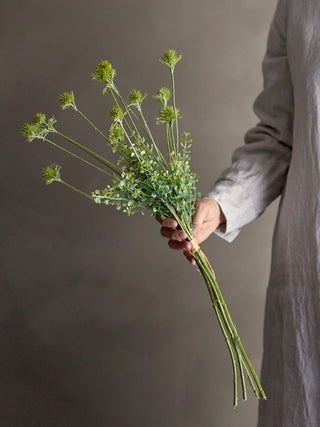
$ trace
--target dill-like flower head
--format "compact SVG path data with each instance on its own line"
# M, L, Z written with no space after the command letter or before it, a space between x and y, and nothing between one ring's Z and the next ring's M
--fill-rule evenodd
M69 107L76 109L75 101L74 99L74 95L73 91L69 91L71 92L65 92L60 95L58 99L58 101L63 109L65 109Z
M92 75L93 80L101 81L102 82L107 84L108 85L112 85L114 77L116 76L116 71L112 66L107 60L102 60L104 61L99 62L96 68L96 70Z
M33 123L36 125L42 125L46 123L46 115L42 113L36 113L34 117L33 118Z
M141 106L143 100L146 98L147 94L142 95L140 91L135 89L133 89L128 95L129 102L130 104L134 104L137 106Z
M163 104L161 105L166 106L171 94L169 89L165 87L163 87L158 90L157 95L156 95L153 97L158 100Z
M113 106L109 111L109 116L114 120L118 121L122 121L124 114L122 110L119 106Z
M52 164L52 165L45 167L42 171L42 177L45 181L47 185L50 184L55 181L61 182L60 172L61 166L60 166L56 164Z
M108 140L112 148L112 151L115 152L119 151L122 147L124 149L126 145L124 135L124 131L120 123L114 122L111 126L108 132Z
M171 49L165 51L162 56L160 60L160 62L166 64L170 69L172 73L174 69L176 64L179 62L182 57L182 55L181 54L177 54L175 50Z
M171 106L163 106L159 111L158 116L156 122L157 124L164 123L168 124L172 127L174 122L178 117L179 119L179 111L178 109Z
M21 130L21 134L26 137L27 141L31 142L35 139L45 139L48 133L53 132L57 132L53 125L56 123L54 116L47 120L45 114L40 113L36 113L31 123L25 123Z
M37 138L36 130L35 126L29 123L25 123L22 127L21 129L21 133L25 138L26 136L27 141L31 142L32 141L36 138Z

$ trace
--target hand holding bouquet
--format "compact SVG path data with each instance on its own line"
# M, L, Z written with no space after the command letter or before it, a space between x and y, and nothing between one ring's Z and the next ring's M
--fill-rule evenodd
M161 62L169 67L171 78L171 88L161 87L154 97L161 103L156 123L164 126L166 146L165 154L162 146L156 142L143 114L142 105L146 95L135 89L129 93L127 99L123 98L115 84L116 71L108 61L101 61L92 75L93 79L104 84L103 94L109 92L115 103L109 112L112 122L107 134L102 131L78 108L72 91L63 93L58 99L63 109L71 108L97 132L102 139L118 157L118 161L114 163L57 129L54 117L47 119L44 114L36 113L32 123L26 123L21 130L29 142L39 139L60 149L108 177L109 182L104 188L95 190L89 195L62 179L60 165L53 164L43 169L42 175L47 184L57 181L99 204L112 205L130 215L138 212L142 214L148 211L162 219L170 217L174 219L184 233L190 243L191 251L203 277L232 361L234 384L233 404L237 407L237 365L239 370L243 399L247 398L245 379L247 377L256 397L265 399L265 395L257 376L244 350L235 325L229 313L216 280L214 272L208 260L194 238L192 227L192 218L196 196L196 184L199 178L190 170L190 157L191 141L189 133L179 131L179 111L176 105L174 71L181 58L174 50L168 50L161 56ZM54 136L79 150L75 152L53 140ZM172 96L172 105L168 104Z

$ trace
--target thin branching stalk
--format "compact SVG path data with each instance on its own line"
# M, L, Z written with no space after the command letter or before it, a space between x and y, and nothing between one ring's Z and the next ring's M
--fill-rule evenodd
M113 176L113 175L106 171L100 168L92 163L68 150L61 146L55 143L47 138L44 138L44 142L45 141L56 147L81 161L107 175L111 177Z
M174 111L176 111L176 103L175 86L174 73L174 69L172 69L171 72L172 91L172 94ZM179 138L178 118L176 113L175 125L176 127L176 145L178 151Z
M68 183L62 180L58 181L60 182L66 186L70 188L76 192L92 200L92 196L75 187Z
M120 168L119 168L115 165L103 157L91 150L79 143L67 136L58 131L56 131L56 133L71 143L84 152L85 152L94 158L101 163L115 172L115 173L120 174Z
M98 128L77 108L75 108L75 110L81 117L82 118L97 132L108 142L109 142L107 136Z

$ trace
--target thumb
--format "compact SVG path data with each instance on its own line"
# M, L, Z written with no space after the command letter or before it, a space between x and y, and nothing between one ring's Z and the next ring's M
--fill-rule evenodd
M195 238L197 238L200 231L202 225L206 219L208 212L208 210L206 204L202 203L201 204L201 200L197 200L195 206L195 212L192 219L193 227L193 234Z

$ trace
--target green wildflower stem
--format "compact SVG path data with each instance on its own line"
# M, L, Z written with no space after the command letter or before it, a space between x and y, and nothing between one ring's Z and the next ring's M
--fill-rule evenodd
M173 126L170 126L171 137L172 143L172 147L175 154L176 156L177 154L177 149L175 145L175 139L174 135Z
M90 162L77 155L70 151L66 149L55 143L47 138L44 138L44 142L45 141L58 148L72 156L93 167L103 173L111 177L113 177L113 175L106 171L102 169Z
M57 181L60 182L73 190L78 193L92 200L92 196L75 187L68 183L62 180Z
M171 142L171 138L169 126L166 122L165 126L166 136L167 143L167 147L169 162L169 163L171 167L172 159L172 151Z
M219 310L223 317L225 323L229 331L229 334L232 340L236 352L240 351L241 356L238 357L239 365L242 364L242 358L243 358L250 372L259 391L261 398L265 399L266 397L258 378L246 353L244 349L234 323L231 318L230 314L225 303L218 285L215 278L202 254L200 250L199 250L194 253L194 256L201 271L204 276L204 272L210 275L204 278L210 281L216 300L218 303ZM240 374L243 373L242 369L240 369ZM245 390L242 394L246 396ZM245 383L242 381L243 385Z
M136 156L136 157L141 164L141 160L136 150L135 146L132 142L130 138L130 137L126 131L126 130L122 124L122 128L126 137L127 137L128 141L134 152Z
M114 96L114 92L120 97L119 93L115 86L113 88L109 88L111 94L114 100L114 101L119 108L121 108L117 99L115 95ZM133 131L130 126L128 122L124 116L123 120L128 128L129 131L131 135L133 135ZM126 107L126 112L128 112L128 110ZM130 113L129 116L130 118Z
M97 132L108 142L110 142L109 141L106 135L91 122L78 108L75 108L75 110L89 125L93 127L93 129Z
M266 396L262 388L258 378L246 353L237 332L236 327L231 317L223 298L214 274L209 263L201 250L197 249L194 253L194 257L204 279L215 311L218 319L219 324L228 347L232 363L233 369L234 395L233 404L237 407L237 372L234 354L236 354L239 368L244 401L247 397L244 375L245 370L250 384L256 397L266 399ZM171 212L172 216L178 223L182 230L186 232L188 241L192 241L193 237L191 227L187 220L176 214L175 208L169 206L168 208Z
M175 88L174 73L174 69L171 69L171 73L172 89L172 96L174 111L176 111L176 103ZM179 142L179 138L178 119L177 114L175 119L176 129L176 145L177 151L179 151L179 147L178 146Z
M141 108L138 108L143 124L144 129L146 133L153 145L161 161L166 168L167 166L167 165L166 161L158 147L156 143L150 130L146 120L144 116Z
M240 376L241 383L242 387L242 394L243 400L247 400L247 394L245 382L244 371L243 369L245 364L244 365L243 359L239 350L237 346L236 345L238 364L239 364Z
M79 143L56 130L55 133L56 133L61 136L65 139L70 142L78 148L91 156L104 165L112 170L116 173L120 175L120 170L117 166L110 162L106 159Z
M234 348L234 343L230 339L227 332L226 333L224 322L222 321L217 302L213 292L213 290L207 277L207 273L203 259L199 258L197 262L199 267L201 268L201 272L205 272L203 274L205 281L212 303L214 309L218 320L219 325L223 335L228 348L231 360L233 371L234 396L233 399L233 406L236 407L238 402L237 383L237 373L236 362L232 348L232 345Z
M233 370L233 377L234 391L233 406L236 407L238 402L237 391L237 372L236 363L233 351L237 351L236 350L232 337L230 337L230 330L229 326L226 322L225 316L223 312L222 313L219 306L219 302L214 294L214 290L211 285L210 280L210 274L205 261L202 256L197 256L197 252L194 255L197 261L197 263L204 278L215 312L217 316L220 327L226 342L230 354ZM223 321L222 320L220 314L222 315ZM228 334L225 329L225 328L227 328Z
M138 135L139 135L139 132L134 121L131 116L131 112L127 104L122 97L120 93L114 84L114 90L117 95L119 98L125 110L125 111L128 115L134 128ZM126 123L129 128L130 129L129 125ZM130 132L132 133L131 129Z

